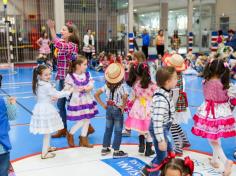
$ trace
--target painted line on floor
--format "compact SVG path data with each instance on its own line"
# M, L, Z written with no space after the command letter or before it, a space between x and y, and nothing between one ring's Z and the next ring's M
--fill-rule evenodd
M22 104L20 103L16 100L16 103L25 110L31 115L32 115L32 112L26 107ZM6 95L9 97L11 97L11 95L9 94L4 90L0 88L0 92L1 91Z

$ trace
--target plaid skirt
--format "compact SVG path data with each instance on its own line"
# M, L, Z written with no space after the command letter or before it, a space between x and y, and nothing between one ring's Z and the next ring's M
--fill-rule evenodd
M188 104L187 96L186 92L181 91L180 90L179 95L176 105L176 112L183 112L187 110Z

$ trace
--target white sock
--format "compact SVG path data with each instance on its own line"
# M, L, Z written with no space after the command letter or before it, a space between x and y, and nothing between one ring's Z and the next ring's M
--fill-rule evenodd
M50 139L51 135L49 134L45 134L43 138L43 142L42 153L43 156L47 154L49 146L50 146Z
M82 120L84 121L81 132L81 136L86 137L87 135L90 122L90 119L86 119Z
M84 121L82 120L78 120L80 121L77 121L75 125L73 125L70 131L70 134L74 135L79 128L83 125Z
M146 136L146 142L152 142L152 138L149 132L148 132Z
M225 154L221 146L221 144L220 140L209 140L211 145L213 149L213 160L216 161L220 159L224 164L226 163L228 159L227 158L225 155Z

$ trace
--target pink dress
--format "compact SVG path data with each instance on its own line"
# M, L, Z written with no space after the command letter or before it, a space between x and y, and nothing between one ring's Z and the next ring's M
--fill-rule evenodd
M39 53L42 54L50 54L51 51L49 45L50 40L48 39L39 38L41 39L39 40L41 44L41 46L39 50Z
M149 131L150 119L150 110L152 99L152 97L154 93L157 88L157 85L153 83L149 84L148 88L145 89L141 88L141 86L140 81L138 81L134 84L133 89L135 96L135 98L134 103L128 115L128 117L125 123L126 128L135 130L141 133L146 133Z
M194 116L193 118L194 122L194 125L191 132L197 136L201 136L201 137L210 139L215 140L219 138L223 138L232 137L236 136L235 119L232 114L232 111L230 107L229 98L227 94L227 90L224 90L223 87L222 83L218 80L212 80L205 82L203 85L203 91L205 99L205 100L202 105L198 108L197 112Z

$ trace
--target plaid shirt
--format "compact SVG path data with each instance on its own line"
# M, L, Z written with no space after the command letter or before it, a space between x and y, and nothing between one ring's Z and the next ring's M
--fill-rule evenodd
M56 79L63 80L64 80L67 74L69 67L69 63L71 60L73 54L77 55L78 51L77 45L71 42L69 42L67 43L62 40L58 38L55 38L53 42L54 42L54 47L58 49L57 58L57 74Z

